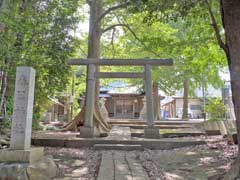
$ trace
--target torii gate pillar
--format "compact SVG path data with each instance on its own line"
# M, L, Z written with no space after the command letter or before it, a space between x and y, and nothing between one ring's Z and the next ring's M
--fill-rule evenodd
M146 64L145 67L145 90L146 98L147 116L147 126L144 130L144 134L145 138L159 138L160 134L159 129L154 127L154 111L153 104L152 87L152 83L151 66L148 64Z
M95 73L96 67L94 64L90 64L88 65L87 66L87 78L86 97L86 103L85 116L84 126L80 127L80 133L81 131L80 137L84 138L93 137L94 135L93 117L94 111L95 93L95 83L96 85L95 78Z

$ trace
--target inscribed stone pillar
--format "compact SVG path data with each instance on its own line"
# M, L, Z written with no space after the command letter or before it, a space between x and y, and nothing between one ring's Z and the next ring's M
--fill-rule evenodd
M35 75L35 71L33 68L27 67L18 67L17 69L15 86L14 105L12 124L11 135L10 148L12 149L21 150L25 150L30 148L31 140L32 125L33 105L34 97Z
M18 67L17 69L15 86L14 105L12 124L11 135L10 145L10 149L0 149L0 163L3 162L12 163L10 162L28 163L32 163L39 160L43 157L44 153L43 151L43 147L33 147L35 148L30 147L31 141L32 122L33 108L34 95L35 77L35 69L28 67Z

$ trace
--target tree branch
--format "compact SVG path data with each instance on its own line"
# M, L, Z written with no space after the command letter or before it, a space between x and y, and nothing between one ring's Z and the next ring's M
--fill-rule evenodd
M97 22L101 21L105 16L111 12L121 8L124 8L130 4L130 0L129 2L123 3L109 8L103 12L97 20Z
M118 26L128 26L126 24L120 23L119 24L115 24L110 26L105 29L102 30L102 33L104 33L108 31L113 29Z
M115 33L116 29L114 28L113 27L112 35L111 42L113 53L113 57L115 57L115 53L114 40Z
M87 53L80 47L78 47L81 52L82 52L85 57L87 57Z
M219 29L215 18L210 5L208 1L209 0L204 0L205 3L209 13L212 23L213 24L211 24L215 32L215 35L217 39L219 45L227 54L228 52L228 50L226 45L223 41L221 37Z
M120 24L115 24L110 26L103 30L102 29L102 33L104 33L118 26L121 26L127 28L129 30L136 40L138 40L144 48L145 48L150 52L155 55L155 56L160 57L160 55L148 47L136 34L131 28L128 24L118 23Z

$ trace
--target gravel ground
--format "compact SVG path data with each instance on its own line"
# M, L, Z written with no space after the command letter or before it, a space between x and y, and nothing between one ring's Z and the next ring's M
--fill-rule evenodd
M60 173L56 180L63 180L61 179L68 180L94 180L97 178L99 167L101 160L101 153L87 148L80 149L66 148L52 148L46 147L45 149L45 153L48 154L52 155L60 170Z
M137 158L147 172L150 180L193 180L198 179L203 180L207 179L214 180L218 180L222 179L224 173L228 171L232 162L235 159L237 151L237 146L231 146L227 145L226 139L223 139L219 136L207 138L208 144L199 146L195 146L170 150L150 150L146 149L143 151L135 151ZM60 169L61 173L57 179L96 180L101 160L101 151L96 151L88 148L78 149L53 148L45 147L46 154L52 154Z

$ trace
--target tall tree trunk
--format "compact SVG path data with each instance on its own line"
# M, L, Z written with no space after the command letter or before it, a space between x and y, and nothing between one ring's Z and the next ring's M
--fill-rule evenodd
M101 20L99 20L100 15L101 17L102 11L102 0L93 0L89 2L90 9L89 26L88 48L88 58L95 58L99 59L100 57L100 48L101 30ZM99 80L96 80L96 92L95 101L98 101L99 95ZM96 71L99 71L99 69L97 66Z
M182 119L188 119L188 101L189 87L189 80L187 79L185 79L183 85L184 90L183 101L183 110Z
M153 82L153 96L154 110L154 114L155 120L160 120L160 99L158 93L158 84L157 82Z
M5 99L7 87L7 73L2 73L2 76L4 76L0 78L3 80L1 86L1 94L0 109L0 114L4 114L4 113L3 110L4 112L3 106L4 108L4 103L7 101Z
M101 30L101 19L99 19L102 13L102 0L93 0L89 2L90 10L89 28L88 47L88 58L94 58L99 59L100 57L100 48ZM95 108L98 112L99 109L98 105L99 97L99 92L100 86L99 79L96 80L95 91ZM99 67L96 67L96 72L99 71Z
M100 41L102 33L101 30L101 21L102 19L100 18L103 13L103 5L102 0L91 0L93 1L89 1L90 11L89 29L88 48L88 58L93 58L100 59ZM94 115L93 119L97 126L107 130L110 127L106 120L107 119L104 119L101 113L99 105L99 90L100 88L99 81L97 78L95 86L95 98ZM96 72L98 72L100 67L96 67Z
M240 50L239 52L240 46L240 1L238 0L222 0L221 3L222 17L223 25L225 30L226 42L227 51L225 51L227 56L229 69L230 73L231 81L232 99L233 101L236 118L236 122L238 138L238 142L240 142ZM238 143L238 159L240 159L240 143Z

